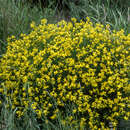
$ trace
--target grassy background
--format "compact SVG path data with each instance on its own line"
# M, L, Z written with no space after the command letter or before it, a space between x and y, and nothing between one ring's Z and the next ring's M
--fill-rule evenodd
M42 18L47 18L50 23L54 23L62 19L68 20L72 17L74 17L78 19L78 20L86 18L87 16L90 17L93 22L99 22L103 24L109 24L111 25L111 29L114 29L119 30L123 28L127 34L130 32L130 1L126 0L74 0L45 0L42 2L43 0L36 0L38 1L30 0L0 0L0 56L4 51L5 53L6 43L7 37L14 35L17 37L22 33L29 33L30 29L30 21L34 21L38 24Z
M119 30L123 28L124 29L126 34L130 33L130 1L128 0L48 0L42 1L36 0L38 1L30 0L0 0L0 57L2 57L2 54L6 52L7 40L9 36L14 35L18 38L21 33L26 33L27 35L30 31L30 22L35 21L37 25L43 17L47 19L49 23L57 23L55 22L62 20L60 19L64 19L67 21L69 21L71 17L75 17L79 20L81 19L85 19L87 16L90 17L93 22L99 22L105 25L110 24L111 25L111 29ZM69 125L65 127L62 126L60 116L58 122L57 121L58 126L54 125L52 122L48 122L48 125L44 125L44 123L40 124L38 120L36 120L35 115L31 109L30 113L26 113L24 118L19 120L15 119L15 111L10 110L10 111L6 110L4 103L1 108L0 123L0 129L14 130L16 129L21 130L25 129L30 130L49 129L61 129L66 130L72 128ZM43 122L47 120L43 118Z

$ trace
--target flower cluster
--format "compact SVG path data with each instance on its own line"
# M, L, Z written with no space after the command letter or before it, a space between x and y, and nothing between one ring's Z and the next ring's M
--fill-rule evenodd
M72 123L78 121L80 122L81 127L86 125L88 128L95 129L104 129L108 127L109 122L112 122L114 126L116 126L118 117L123 116L126 120L130 116L130 112L126 112L126 108L130 102L129 97L126 96L129 89L130 88L128 76L130 56L129 57L130 33L126 36L123 30L120 31L110 30L109 25L103 26L102 24L98 23L94 25L87 17L85 21L76 22L78 21L73 17L71 22L60 21L56 24L48 24L46 19L41 20L41 24L36 26L34 22L31 23L32 31L29 35L21 34L20 39L16 39L15 36L8 38L8 44L7 51L0 60L0 94L6 96L6 100L11 102L12 109L18 108L16 112L20 118L30 106L36 113L39 118L43 115L47 117L50 120L56 120L59 111L64 118L63 120L64 124L68 121ZM70 106L70 112L67 117L64 111L67 106ZM77 117L75 121L74 116L78 116Z

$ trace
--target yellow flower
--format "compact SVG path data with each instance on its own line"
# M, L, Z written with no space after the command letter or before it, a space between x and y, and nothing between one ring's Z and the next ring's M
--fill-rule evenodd
M56 114L55 114L50 117L53 121L56 117Z
M71 18L71 22L72 20L75 24L77 20L76 18L75 18Z
M41 25L42 23L43 25L47 23L47 19L42 19L41 21Z
M30 25L31 28L34 28L35 26L35 22L33 21Z
M42 113L48 121L48 119L56 120L58 112L64 113L64 109L67 105L70 111L70 115L66 118L71 125L72 125L74 121L78 123L83 127L84 127L85 122L90 129L100 129L107 129L106 122L111 121L110 120L116 124L117 122L115 119L123 115L126 120L129 115L126 111L126 107L129 107L125 103L130 104L129 98L125 95L129 90L128 76L129 60L130 59L128 46L130 42L130 33L126 36L123 30L119 31L110 31L110 26L106 24L106 27L99 23L93 24L87 16L86 21L81 20L79 23L75 18L71 18L71 22L61 21L56 24L48 24L46 19L42 19L40 25L36 25L34 21L29 25L34 29L27 35L22 33L19 39L15 39L15 35L8 39L8 44L6 53L0 59L0 95L5 96L8 103L11 101L12 106L8 105L11 109L22 108L22 110L18 110L18 115L22 116L22 111L26 112L30 105L39 118L41 118ZM108 109L108 111L103 117L100 111ZM71 113L77 117L75 121ZM57 106L57 108L54 107L53 100Z
M41 117L42 113L42 111L40 110L36 110L36 112L39 118Z

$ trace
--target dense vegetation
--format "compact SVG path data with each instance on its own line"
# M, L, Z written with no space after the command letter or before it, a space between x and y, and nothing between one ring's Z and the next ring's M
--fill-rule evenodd
M70 1L62 0L39 1L23 0L16 1L12 0L0 0L0 7L0 57L0 109L1 113L0 117L2 129L37 129L90 129L94 130L99 129L109 129L109 125L110 121L114 127L117 127L120 118L128 120L130 116L129 107L130 100L129 71L129 67L130 23L130 15L129 2L118 0L97 1L93 0L83 0L79 1L75 0Z

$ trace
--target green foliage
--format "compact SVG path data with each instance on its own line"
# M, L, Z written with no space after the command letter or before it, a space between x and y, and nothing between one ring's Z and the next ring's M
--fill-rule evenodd
M105 25L107 24L112 25L108 28L110 32L113 33L112 29L119 30L123 28L126 34L130 33L130 0L0 0L0 58L5 55L7 55L5 47L9 48L10 44L8 41L9 46L7 47L7 43L6 39L12 35L16 35L15 36L14 42L18 40L20 42L25 40L30 34L32 30L30 28L30 22L35 21L39 25L41 18L47 18L49 23L55 23L61 19L64 19L71 22L70 18L75 16L79 22L81 18L86 21L86 16L88 16L92 19L93 23L101 23ZM38 112L32 109L31 103L26 111L24 111L24 116L18 119L16 115L20 114L19 108L17 105L15 109L13 104L15 100L11 96L12 101L8 97L8 102L4 102L8 96L0 94L0 99L3 105L0 106L0 121L1 129L5 129L14 130L14 129L23 130L24 128L29 130L42 129L63 129L65 130L72 129L77 126L76 130L80 129L80 122L84 124L84 120L80 121L74 123L75 125L70 124L67 120L71 122L75 121L75 120L79 119L79 115L72 114L73 109L78 106L72 105L67 102L65 107L60 107L64 110L64 114L58 112L58 116L55 120L47 120L44 115L39 119L37 116ZM53 104L54 111L59 107L57 101L55 98L51 98L50 102ZM24 85L21 81L20 91L23 87L30 87L30 84L26 83ZM21 33L28 34L24 39L20 38ZM37 46L37 40L34 47L36 49L43 46ZM129 93L122 93L125 97L129 97ZM53 36L52 39L48 40L46 44L50 44L50 41L53 41ZM37 85L37 79L34 79L34 84L32 85ZM0 75L0 84L4 82ZM7 108L9 103L12 109ZM38 61L38 57L36 55L36 62ZM20 101L22 100L22 96L20 94ZM0 85L0 92L3 91ZM3 72L7 72L8 69L3 71ZM129 85L125 91L129 89ZM19 78L20 77L24 74L20 74ZM35 76L38 77L37 72ZM12 94L15 92L11 90ZM13 69L9 72L12 73ZM129 78L129 72L127 78ZM56 24L59 28L59 22L58 25ZM38 32L35 30L36 34ZM24 55L22 50L22 55ZM20 65L22 61L21 58ZM8 66L13 66L12 64ZM6 88L8 86L8 85L4 87ZM56 117L54 115L52 118ZM55 30L54 28L51 30ZM41 50L43 49L45 48L41 48ZM122 116L119 118L123 118ZM66 119L63 117L67 117ZM27 48L24 49L27 50ZM0 64L1 67L1 61ZM72 117L70 117L73 116L73 120ZM42 33L44 32L39 32ZM52 87L50 90L51 91ZM27 100L28 102L28 97Z
M128 77L129 57L129 53L130 35L125 35L123 30L117 32L113 29L112 33L108 24L105 28L102 24L97 23L93 24L88 17L86 22L82 21L78 22L75 18L71 18L72 22L66 22L63 20L55 24L48 24L46 19L41 20L41 25L36 26L35 22L30 23L33 29L28 35L24 34L20 34L21 39L16 39L15 36L8 38L8 45L6 54L0 59L1 64L0 67L0 73L1 87L0 91L7 102L12 101L5 106L9 109L16 109L16 116L20 118L31 108L36 114L39 119L43 116L54 123L56 123L58 119L58 114L60 113L64 122L73 126L80 124L80 128L86 127L88 128L103 129L108 128L109 122L113 123L115 128L121 115L124 119L128 119L130 113L126 111L130 100L127 96L129 89ZM66 108L69 108L70 113L66 112ZM4 101L1 96L1 105Z
M59 9L57 10L68 9L69 7L69 2L71 1L67 0L25 0L25 2L30 3L32 5L37 5L43 7L41 8L46 8L50 7L54 9L55 8Z
M83 19L88 16L94 21L92 22L99 22L105 25L110 24L112 29L119 30L123 28L124 28L125 32L128 33L130 32L130 10L128 4L125 5L128 5L124 8L118 6L117 1L115 1L115 4L108 0L104 2L100 0L101 1L89 0L83 0L79 1L75 0L68 1L64 0L51 0L43 1L39 2L38 6L35 6L37 1L17 0L9 0L11 1L5 0L1 0L0 3L0 51L0 55L4 52L6 51L6 47L7 43L6 40L8 36L14 35L18 37L20 33L27 33L30 31L29 24L32 21L36 21L34 22L39 23L42 18L47 18L50 23L54 23L60 19L65 19L69 21L71 17L74 17L78 19L78 20ZM32 4L30 5L34 8L30 8L29 1ZM42 7L42 3L44 3L44 8ZM122 2L123 5L126 2Z
M45 8L44 10L38 9L40 8L34 7L32 10L28 4L24 4L21 2L17 2L17 3L13 0L0 0L0 55L4 52L6 51L6 46L7 44L6 40L9 36L14 35L18 38L21 33L26 33L26 34L30 32L30 22L32 21L36 21L36 23L40 23L40 20L43 18L47 18L51 23L51 21L55 22L57 20L55 19L54 18L55 12L56 11L49 8Z
M99 22L105 25L108 24L112 25L111 26L111 29L119 30L123 28L127 32L125 33L129 33L130 31L129 26L128 28L130 21L130 11L129 6L124 7L126 8L120 7L119 7L117 3L113 3L110 1L109 0L105 1L100 1L102 0L97 1L93 0L93 1L86 0L82 0L78 5L76 5L72 3L70 3L70 13L69 13L71 17L76 17L78 20L83 19L88 16L94 21L92 22Z

